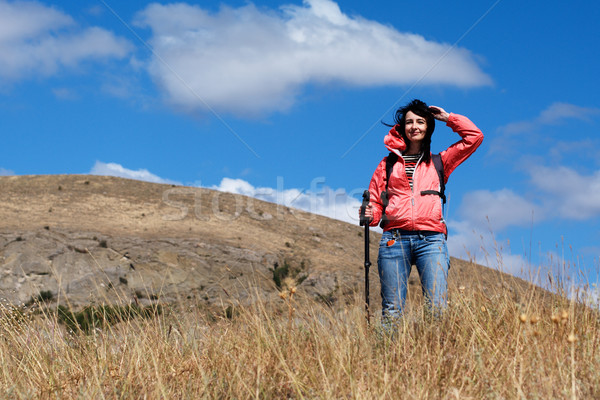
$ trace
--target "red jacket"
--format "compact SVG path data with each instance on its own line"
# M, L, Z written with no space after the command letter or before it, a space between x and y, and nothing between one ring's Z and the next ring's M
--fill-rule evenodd
M389 203L385 210L389 221L384 228L385 231L396 228L415 231L421 230L448 233L442 213L442 206L439 196L430 194L421 195L422 191L431 190L440 191L438 175L432 160L427 164L421 161L417 163L413 177L413 189L411 190L405 171L404 161L400 153L406 149L406 144L394 126L384 140L387 150L396 152L399 156L389 179L388 192ZM483 134L467 117L451 113L446 125L461 136L461 140L455 143L440 153L444 168L444 176L446 181L455 168L469 157L483 141ZM385 190L386 156L379 164L374 173L370 183L370 202L373 208L373 215L372 226L378 225L382 216L381 192Z

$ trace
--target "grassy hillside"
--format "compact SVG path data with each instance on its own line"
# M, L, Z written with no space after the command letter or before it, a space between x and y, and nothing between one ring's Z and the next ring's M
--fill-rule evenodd
M600 321L596 310L544 291L519 279L463 260L451 259L449 309L437 319L423 312L417 274L411 275L407 312L392 333L381 331L379 287L375 266L371 275L371 324L366 323L363 299L363 240L361 227L244 197L195 188L174 187L107 177L79 176L35 176L27 177L0 177L0 327L0 398L236 398L361 399L600 398ZM372 235L371 256L375 260L379 236Z
M185 306L159 310L154 314L123 317L117 324L108 312L96 319L92 329L68 331L57 312L29 315L3 307L0 313L0 360L0 396L4 398L194 398L341 399L401 398L405 399L596 398L600 397L600 325L597 313L586 307L576 307L565 300L541 301L532 288L524 305L517 304L501 287L490 293L454 292L448 312L434 320L415 307L407 313L392 335L381 332L377 316L367 325L361 300L357 299L341 307L330 307L301 296L300 289L283 291L277 303L266 303L258 299L249 306L237 306L214 313L195 307Z

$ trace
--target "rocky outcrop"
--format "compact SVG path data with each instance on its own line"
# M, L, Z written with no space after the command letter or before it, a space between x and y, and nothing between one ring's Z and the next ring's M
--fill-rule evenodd
M16 304L24 304L36 299L63 304L76 308L90 304L134 301L144 303L155 301L172 302L193 300L215 305L232 301L243 302L248 298L276 293L276 286L273 280L273 267L278 261L278 256L263 250L242 249L226 245L207 243L197 239L168 238L156 239L110 236L97 232L74 232L50 229L43 229L39 231L0 233L0 300Z

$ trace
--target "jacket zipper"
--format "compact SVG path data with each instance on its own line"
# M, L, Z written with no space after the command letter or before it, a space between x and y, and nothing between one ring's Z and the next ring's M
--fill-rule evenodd
M416 175L417 169L420 163L423 156L423 154L421 154L421 155L415 166L415 168L413 172L412 180L411 195L411 200L412 208L411 212L412 218L412 223L413 231L416 227L415 218L415 204L414 193L414 189L416 186Z

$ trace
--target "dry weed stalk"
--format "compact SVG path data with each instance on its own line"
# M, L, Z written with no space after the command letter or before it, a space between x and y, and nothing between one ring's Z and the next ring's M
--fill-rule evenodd
M305 298L291 286L281 294L286 303L261 301L259 295L249 306L236 305L236 312L229 316L207 309L182 304L150 319L134 318L111 325L102 325L88 332L76 331L69 333L59 321L56 312L41 308L34 317L19 308L0 306L0 397L5 398L246 398L315 398L319 399L422 398L430 399L461 398L598 398L600 394L600 374L597 348L600 328L597 310L557 297L545 298L539 294L525 293L526 304L518 303L504 291L481 293L466 288L452 293L449 307L441 317L433 318L416 306L406 312L393 337L382 333L375 320L372 329L365 327L363 303L360 296L339 308Z

